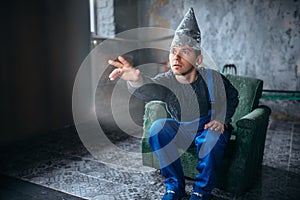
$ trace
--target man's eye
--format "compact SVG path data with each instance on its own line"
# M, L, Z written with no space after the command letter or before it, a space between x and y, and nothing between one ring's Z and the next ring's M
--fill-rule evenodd
M189 51L187 50L183 50L184 55L189 55Z
M175 49L171 49L171 53L174 54L176 54L176 50Z

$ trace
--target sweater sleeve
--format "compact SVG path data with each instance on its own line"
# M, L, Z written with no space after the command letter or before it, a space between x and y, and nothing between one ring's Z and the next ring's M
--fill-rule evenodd
M142 100L147 101L157 100L164 101L166 96L167 90L168 90L166 86L160 80L160 78L154 77L156 78L152 78L142 75L143 77L144 82L143 85L137 88L136 88L132 86L127 82L127 84L129 92L138 98Z

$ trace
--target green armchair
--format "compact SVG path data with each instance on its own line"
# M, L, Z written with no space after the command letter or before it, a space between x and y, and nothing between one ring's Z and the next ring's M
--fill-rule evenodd
M236 195L239 195L245 192L245 190L249 188L253 182L253 177L258 174L262 162L266 135L271 110L267 106L259 105L259 100L262 94L263 81L258 79L228 74L224 74L236 88L239 92L239 104L232 119L232 124L234 128L229 143L226 147L224 157L217 173L219 183L218 188L231 192ZM154 121L160 118L164 118L169 116L165 108L165 103L158 101L151 101L146 104L144 118L144 129L142 141L143 165L153 167L159 170L159 164L148 143L148 131ZM193 179L199 171L196 170L197 160L196 149L189 149L181 155L181 161L183 168L186 177Z

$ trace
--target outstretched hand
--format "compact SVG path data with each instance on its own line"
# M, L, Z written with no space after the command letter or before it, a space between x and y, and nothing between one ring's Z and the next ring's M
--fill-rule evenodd
M139 70L134 68L124 57L120 56L118 56L118 61L109 60L108 63L113 66L116 67L110 74L109 76L110 80L114 80L118 77L119 77L124 80L129 81L137 82L140 78L140 72Z
M215 131L219 131L223 134L225 130L225 128L224 124L216 120L212 120L214 121L210 121L209 123L205 124L204 129L206 129L210 128L210 130Z

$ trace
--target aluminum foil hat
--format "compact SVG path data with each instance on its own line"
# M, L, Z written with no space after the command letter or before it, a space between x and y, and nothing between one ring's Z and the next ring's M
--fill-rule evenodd
M181 46L188 45L192 48L196 50L201 50L201 33L199 28L195 17L193 8L190 8L175 31L175 34L171 44L171 48L173 46Z

